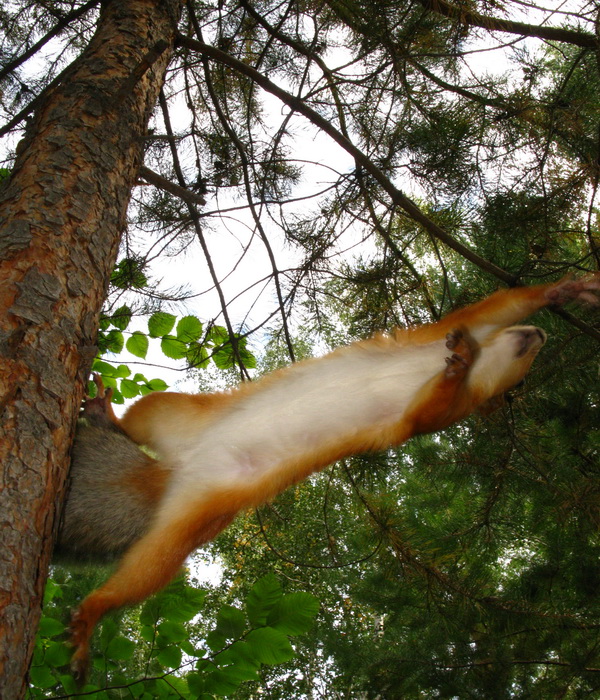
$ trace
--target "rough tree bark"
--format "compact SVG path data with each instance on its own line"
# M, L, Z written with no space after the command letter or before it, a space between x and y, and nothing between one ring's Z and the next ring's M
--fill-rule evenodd
M20 145L12 178L0 196L0 463L2 467L0 503L2 541L0 549L0 697L15 700L23 695L46 576L67 468L70 443L91 360L100 310L117 253L131 191L141 163L146 128L170 57L183 0L114 0L103 4L95 35L59 85L45 96Z

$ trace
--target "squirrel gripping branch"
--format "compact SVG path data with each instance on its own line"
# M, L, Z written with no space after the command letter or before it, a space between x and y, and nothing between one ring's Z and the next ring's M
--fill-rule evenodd
M573 300L596 302L600 286L600 274L578 280L499 291L485 300L452 313L436 323L382 335L337 350L321 358L301 362L228 392L208 394L151 393L133 404L120 420L112 412L109 391L87 401L85 411L91 425L81 431L74 448L71 486L56 550L59 555L100 560L123 555L115 573L99 588L87 596L72 618L73 670L84 676L90 638L97 622L107 611L145 599L169 583L190 553L216 536L243 510L266 502L289 486L343 457L401 444L414 435L443 429L513 387L525 376L547 336L537 327L510 325L546 306ZM146 445L158 455L157 461L141 451L136 445Z

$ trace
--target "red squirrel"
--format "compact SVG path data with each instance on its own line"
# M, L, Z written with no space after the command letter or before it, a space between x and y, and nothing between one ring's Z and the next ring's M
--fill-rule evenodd
M600 274L582 279L499 291L475 305L454 311L436 323L384 334L336 350L324 357L303 361L227 392L208 394L151 393L134 403L119 420L112 411L109 392L87 402L93 424L74 450L73 480L58 541L58 551L76 558L85 552L98 560L125 552L113 576L85 598L71 620L74 672L85 672L90 637L99 618L112 609L143 600L169 583L190 553L224 529L240 511L268 501L283 490L337 460L350 455L399 445L414 435L443 429L521 382L547 337L543 330L532 326L510 326L543 307L574 300L595 302L600 286ZM155 461L135 445L146 445L158 455Z

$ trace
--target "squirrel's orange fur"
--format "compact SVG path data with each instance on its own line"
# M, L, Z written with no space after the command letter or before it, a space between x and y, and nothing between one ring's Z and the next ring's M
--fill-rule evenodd
M75 669L85 667L90 636L98 619L109 610L142 600L169 582L191 551L217 535L241 510L263 503L295 482L345 456L400 444L415 434L439 430L470 414L477 407L508 390L523 378L546 337L542 330L529 326L507 327L547 305L574 299L589 300L600 287L599 276L581 280L500 291L472 306L451 313L437 323L380 336L342 348L322 358L302 362L233 391L207 395L153 393L137 401L119 421L108 407L109 418L134 442L147 445L159 455L160 484L124 470L124 482L157 506L148 529L125 553L115 574L82 602L72 621Z

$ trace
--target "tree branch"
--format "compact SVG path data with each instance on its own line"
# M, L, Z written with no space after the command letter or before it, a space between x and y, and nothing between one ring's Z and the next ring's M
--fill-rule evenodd
M141 166L139 172L140 176L149 183L181 199L187 203L196 206L202 206L206 205L206 200L201 196L191 191L186 188L172 182L145 166Z
M587 48L598 49L598 41L594 35L584 32L565 28L534 25L506 19L502 19L483 15L452 5L444 0L418 0L428 10L468 25L481 27L489 31L496 31L562 42Z
M45 44L57 35L74 20L85 14L89 10L100 4L100 0L88 0L90 1L65 16L48 32L22 54L5 65L0 71L0 80L1 80L25 62L41 49Z
M215 47L203 43L180 34L177 40L179 45L207 56L227 65L248 77L265 90L277 97L295 111L301 114L326 133L355 159L356 163L364 168L388 194L394 203L402 209L414 220L422 225L429 233L481 269L488 272L513 287L518 281L516 277L485 259L457 240L423 213L413 201L396 188L382 170L365 154L347 138L327 119L310 107L299 97L294 96L278 86L257 70Z

